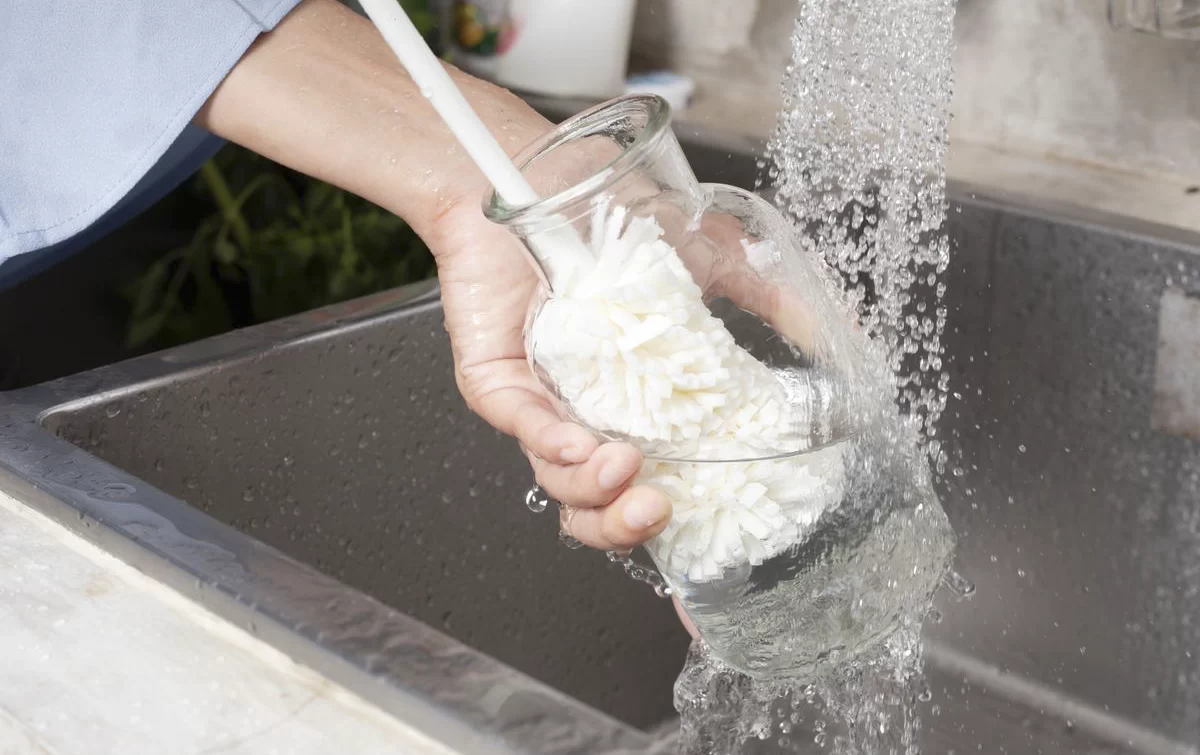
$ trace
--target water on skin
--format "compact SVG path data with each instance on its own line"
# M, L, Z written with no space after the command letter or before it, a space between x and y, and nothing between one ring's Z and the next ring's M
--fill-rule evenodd
M949 263L949 244L942 229L946 208L944 161L948 140L954 0L802 0L792 38L793 55L782 85L782 106L765 165L779 205L800 231L809 254L820 255L841 275L866 332L883 345L893 379L891 387L903 418L887 440L902 444L911 437L921 453L905 454L912 475L898 474L896 479L922 479L929 461L939 474L945 470L946 454L937 437L937 421L945 407L948 388L941 339L946 320L943 275ZM676 686L676 706L682 716L681 751L698 754L821 751L859 755L919 752L918 702L930 698L923 679L920 628L947 560L942 558L912 559L906 562L925 570L899 600L878 602L889 615L885 633L846 651L834 646L823 658L814 646L832 637L836 626L815 634L807 665L798 666L791 678L751 679L717 660L697 643ZM936 499L869 523L857 546L835 548L809 562L793 582L803 590L835 582L838 568L860 579L873 573L846 565L878 563L933 540L948 547L951 537ZM968 598L975 588L959 575L945 577L952 592ZM875 504L860 499L854 509L868 512ZM758 616L787 616L787 611L754 611ZM768 593L758 600L785 599ZM749 608L738 620L751 621Z

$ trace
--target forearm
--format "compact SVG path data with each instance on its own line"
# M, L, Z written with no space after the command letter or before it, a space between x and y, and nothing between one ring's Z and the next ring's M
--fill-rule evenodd
M400 215L427 239L445 210L462 201L477 202L487 184L370 23L333 0L306 0L271 32L262 36L228 75L197 116L196 122L217 134L293 168L352 191ZM509 153L515 153L551 126L516 97L501 89L452 69L453 76L481 117Z

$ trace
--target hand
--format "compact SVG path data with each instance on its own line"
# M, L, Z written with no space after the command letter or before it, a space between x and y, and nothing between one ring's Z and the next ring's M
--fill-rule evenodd
M427 241L437 257L448 328L454 349L457 381L469 405L492 425L518 439L528 456L539 484L567 507L567 533L594 548L629 549L664 529L670 508L661 491L629 484L642 462L637 450L626 444L600 444L589 432L560 418L527 364L522 329L538 280L520 244L506 230L489 222L480 210L488 185L369 22L333 0L305 0L273 30L256 41L195 118L205 128L288 166L350 190L400 215ZM552 126L511 93L451 69L455 82L501 144L513 155Z
M538 483L554 498L570 508L563 509L561 525L567 534L594 548L627 550L660 533L670 517L670 503L655 487L630 485L643 460L637 449L625 443L599 443L590 431L560 418L543 387L529 368L522 329L539 281L523 248L507 230L488 221L481 213L482 192L469 192L446 213L429 240L437 258L447 327L452 341L459 389L472 409L499 430L515 437L528 457Z

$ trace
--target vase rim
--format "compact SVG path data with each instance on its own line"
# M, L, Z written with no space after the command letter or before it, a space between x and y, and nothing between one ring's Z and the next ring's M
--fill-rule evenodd
M667 101L658 95L637 94L618 97L593 106L564 121L523 149L513 161L523 174L535 162L569 143L604 132L604 128L636 114L641 125L636 135L615 158L583 179L560 191L524 205L509 205L492 188L484 203L484 214L491 221L508 226L518 226L542 221L557 215L570 206L593 197L610 187L649 159L654 145L664 132L669 132L670 107Z

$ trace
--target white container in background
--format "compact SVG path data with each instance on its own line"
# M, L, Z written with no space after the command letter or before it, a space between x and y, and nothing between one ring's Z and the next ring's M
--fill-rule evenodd
M510 88L543 95L605 99L623 93L636 0L456 0L452 3L450 36L456 53L455 62L470 72Z

